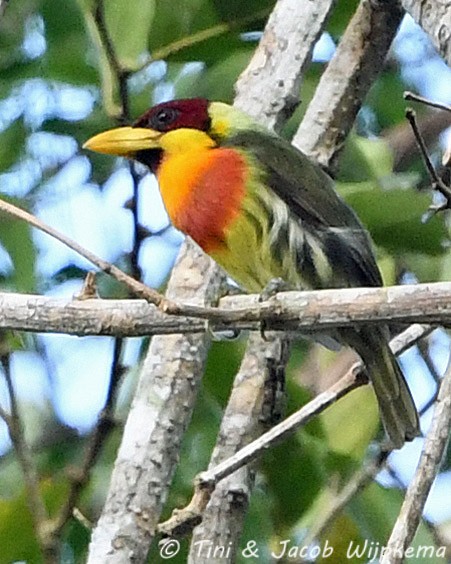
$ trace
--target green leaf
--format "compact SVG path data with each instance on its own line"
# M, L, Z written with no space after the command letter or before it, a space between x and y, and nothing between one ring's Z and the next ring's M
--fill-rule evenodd
M211 347L209 352L206 369L203 379L203 389L218 401L220 405L225 406L227 402L233 382L234 376L238 370L240 365L246 342L244 339L240 339L230 342L225 341L214 342Z
M381 139L368 139L351 133L346 142L345 147L340 159L340 181L357 182L376 179L392 174L394 160L392 153L386 142Z
M43 561L34 532L28 502L28 497L24 492L16 497L8 500L0 499L0 564L8 564L19 560L37 564ZM55 481L47 478L40 483L40 492L51 515L55 515L56 511L61 505L67 494L67 482L63 480Z
M33 530L31 515L28 508L26 495L22 494L17 498L7 500L2 498L0 501L0 540L1 550L0 563L5 564L21 560L38 564L43 561Z
M401 80L397 67L389 71L386 69L372 87L365 102L369 104L376 113L378 124L381 129L388 128L405 119L405 115L406 103L403 97L403 93L407 86Z
M105 19L108 32L114 46L115 52L122 67L130 70L136 68L142 55L147 52L147 47L148 39L155 13L155 0L115 0L114 2L108 1L104 3L105 9ZM174 5L172 4L173 13L179 10L174 10Z
M451 256L448 251L443 255L432 255L421 253L405 253L401 258L401 268L413 273L420 283L424 283L432 281L437 281L441 280L446 281L450 280L451 276Z
M338 453L347 455L357 458L362 458L371 440L380 426L379 414L373 391L368 385L355 390L338 401L325 411L320 416L330 449Z
M196 84L190 81L193 88L192 94L205 97L212 100L218 100L230 103L233 101L234 93L234 85L238 77L247 65L253 52L249 49L234 50L229 57L225 57L223 60L209 68L204 69ZM176 82L176 90L178 96L181 90L179 84ZM186 91L186 82L182 83Z
M348 512L358 527L363 538L368 541L368 546L373 541L381 546L385 546L400 510L403 499L403 493L394 489L386 489L374 482L364 490L360 495L353 498L348 507ZM411 559L417 564L438 564L443 562L443 558L437 557L435 549L436 542L429 528L422 521L411 545L415 556ZM368 560L370 557L367 552L363 561ZM374 551L378 546L374 544ZM419 550L419 546L424 548Z
M3 10L0 20L0 66L2 78L4 78L3 74L4 70L12 66L19 64L24 57L20 50L25 34L25 24L30 16L34 13L35 7L35 0L23 0L20 2L14 2L8 5L8 9Z
M0 133L0 171L4 172L17 162L22 153L26 137L26 131L22 120L20 119L14 122L5 130Z
M63 81L73 84L93 84L96 80L97 74L92 65L88 65L86 54L89 48L83 18L77 0L64 0L64 18L60 9L56 9L54 0L42 0L41 13L44 19L47 48L43 57L37 63L40 67L40 75L53 80Z
M417 252L433 255L443 254L445 250L444 243L448 236L442 217L436 216L424 223L422 219L431 202L431 197L427 194L418 192L413 189L395 189L385 190L376 182L362 182L358 183L338 183L339 190L347 202L356 212L373 237L375 243L394 253ZM396 175L391 179L396 183Z
M0 225L0 242L9 254L13 263L14 268L14 272L11 278L11 283L15 290L27 293L32 293L35 289L35 278L34 269L36 257L36 251L32 239L31 229L28 224L13 217L2 214ZM20 206L20 202L2 196L5 200L16 203Z
M336 8L332 12L326 29L335 37L338 38L342 35L359 4L359 0L338 0Z
M210 64L223 60L224 56L245 45L240 36L240 32L262 30L274 0L250 0L246 3L236 0L232 3L225 0L183 0L178 2L176 12L171 1L167 0L162 0L156 4L155 20L149 39L149 49L153 58L177 61L200 61Z
M265 477L268 489L271 493L271 509L274 525L278 533L282 534L286 528L294 525L314 501L326 481L326 475L324 443L310 435L304 428L294 436L286 440L282 444L272 448L266 452L262 460L261 469Z

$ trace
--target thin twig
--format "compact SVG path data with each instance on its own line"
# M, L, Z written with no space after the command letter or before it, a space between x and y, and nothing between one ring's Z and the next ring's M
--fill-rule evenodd
M357 361L339 381L324 392L320 394L305 406L253 442L249 444L223 463L202 473L199 477L200 483L215 483L231 473L254 458L267 448L276 444L305 424L314 416L319 414L327 407L354 389L368 383L367 377L362 370L362 363ZM424 336L429 327L423 331L414 326L412 331L409 327L400 339L391 341L390 345L395 355L400 352L397 348L397 343L409 340L411 345Z
M430 177L433 183L439 183L440 181L435 169L428 154L427 148L418 127L416 120L416 112L411 108L407 108L405 112L406 117L410 124L414 133L418 145L425 165L428 171Z
M446 200L445 204L433 208L434 211L440 211L451 207L451 188L445 184L441 178L438 175L434 167L428 154L427 148L416 121L416 112L411 108L407 108L405 114L411 126L416 139L425 165L431 179L432 188L442 194Z
M98 257L93 253L86 249L70 238L59 232L42 221L35 216L10 203L0 199L0 211L4 212L26 222L34 227L56 239L96 266L102 271L112 276L117 280L122 283L135 295L141 297L150 303L154 304L164 309L167 305L168 309L178 308L177 304L171 302L161 294L136 280L112 264Z
M205 504L205 496L214 490L214 486L220 481L259 456L269 447L279 443L339 399L351 391L367 383L368 380L361 369L361 363L356 363L343 377L330 388L319 395L299 410L249 444L244 447L223 462L203 472L197 476L194 496L200 498ZM184 510L177 510L169 520L159 525L158 531L167 535L173 535L175 531L180 530L185 516ZM189 504L189 519L193 519L193 506Z
M436 386L434 392L427 402L423 406L419 412L420 417L429 410L431 406L435 404L438 396L441 380L442 379L434 364L430 354L429 342L425 338L417 344L418 351L421 357L434 381Z
M120 122L124 122L128 120L130 116L128 89L127 83L129 74L128 70L123 68L116 53L113 42L110 37L105 20L104 7L104 0L97 0L94 12L94 20L99 34L100 40L105 52L108 61L118 82L119 95L121 106L118 118Z
M430 489L440 468L445 450L449 440L451 424L451 363L450 361L441 385L434 411L432 422L426 438L414 478L409 485L402 507L381 560L381 564L399 564L404 561L406 551L412 541L417 530Z
M435 404L436 399L437 399L441 381L441 376L438 372L434 364L430 354L430 350L429 343L427 339L423 339L417 344L418 351L421 357L434 381L436 385L434 393L432 395L419 411L419 415L421 416L428 411L431 406Z
M23 425L11 375L9 354L2 354L0 359L6 383L10 405L10 415L3 411L2 416L7 425L12 444L24 477L25 489L27 493L27 501L30 511L34 530L45 561L51 564L56 560L57 552L56 539L48 528L48 514L40 489L39 477L31 451L26 441Z
M385 469L393 481L395 485L395 487L399 489L400 490L405 492L406 488L406 485L400 476L397 470L391 465L390 461L387 461Z
M75 507L73 511L73 517L89 531L91 531L93 527L93 523L77 508Z
M184 49L187 49L207 40L217 37L234 30L238 30L246 25L259 20L270 14L271 9L267 7L261 10L244 17L215 25L186 36L161 47L152 52L151 57L145 61L142 65L134 70L139 71L144 69L153 62L159 60L164 60L179 52Z
M131 211L133 220L133 242L132 249L130 253L130 267L132 276L137 280L141 280L142 276L142 272L138 262L141 246L143 239L142 232L142 228L139 221L139 186L140 176L137 170L135 163L131 161L129 164L129 171L132 179L133 191L132 197L129 203L128 209Z
M375 458L358 470L335 497L327 508L327 512L320 516L319 518L309 530L307 535L303 540L303 545L308 546L316 540L314 539L320 539L334 521L353 498L360 492L370 484L385 464L390 453L388 450L382 450Z
M405 100L419 102L434 108L445 110L451 112L451 106L449 105L433 101L414 93L409 91L405 91L403 96Z
M418 350L420 355L435 383L439 385L441 381L441 375L438 371L431 357L429 343L426 339L421 341L418 345Z

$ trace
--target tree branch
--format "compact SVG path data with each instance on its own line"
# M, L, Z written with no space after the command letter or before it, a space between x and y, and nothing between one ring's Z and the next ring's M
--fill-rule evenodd
M383 67L385 59L402 17L402 11L397 3L385 0L362 0L338 46L336 52L323 74L313 98L307 109L305 116L293 140L294 145L323 165L328 167L332 159L342 147L356 116L367 93Z
M0 211L8 214L18 219L23 221L56 239L107 274L112 276L127 287L132 294L143 298L150 302L158 305L164 308L168 306L176 309L176 304L172 304L163 296L156 291L133 278L112 264L98 257L93 253L83 247L75 241L45 223L32 214L4 200L0 199Z
M209 466L210 470L256 439L274 423L272 415L277 409L278 400L284 391L284 370L290 354L291 344L285 339L276 338L263 340L259 333L252 333L249 338L248 345L239 371L235 378L228 404L223 416L217 441ZM202 523L194 530L191 544L189 561L198 564L209 564L209 554L199 548L205 545L205 540L211 546L230 546L230 553L235 554L238 547L245 517L255 480L256 465L243 466L215 486L204 483L197 488L190 509L192 518L185 522L186 512L174 513L175 520L167 531L162 524L158 531L172 534L171 527L177 528L178 518L182 529L189 528L196 518Z
M170 315L143 300L68 300L36 295L0 293L0 329L9 329L21 331L60 333L82 336L96 335L130 337L164 334L201 333L231 329L259 331L263 321L267 330L300 332L304 334L328 331L347 324L400 323L407 324L418 322L447 326L451 325L451 312L449 308L451 297L451 282L434 283L376 288L357 288L278 293L266 302L259 302L259 295L245 295L227 296L221 299L217 308L189 306L194 317Z
M435 47L450 67L451 65L451 29L450 6L449 1L435 0L400 0L403 7L430 37Z
M257 118L269 128L278 130L292 113L299 103L299 93L301 78L311 59L311 55L315 44L325 26L335 0L316 0L315 2L294 0L279 0L269 18L262 37L249 65L236 82L236 94L235 104L243 110Z
M406 552L413 539L419 524L428 495L434 480L440 468L445 450L449 440L451 425L451 361L442 381L435 407L431 425L426 438L418 466L414 477L409 486L400 512L381 560L381 564L399 564L404 561Z

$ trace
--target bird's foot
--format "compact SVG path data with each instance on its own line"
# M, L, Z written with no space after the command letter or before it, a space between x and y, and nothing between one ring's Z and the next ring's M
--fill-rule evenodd
M281 278L272 278L268 283L262 291L259 296L259 302L264 302L275 296L277 293L282 292L293 290L293 287L287 282ZM260 324L260 334L263 340L267 341L270 340L267 335L267 331L268 329L266 320L262 320Z
M260 303L268 300L277 294L277 293L282 292L293 290L293 286L281 278L272 278L264 288L260 294L259 299Z
M213 329L209 320L205 320L205 330L208 336L214 341L232 341L238 339L241 335L242 331L238 329L231 329L215 330ZM228 279L224 281L222 288L221 296L232 295L238 295L243 293L241 289L232 281Z
M238 339L241 335L242 331L237 329L225 329L216 331L212 328L209 320L205 320L205 330L207 334L214 341L233 341Z

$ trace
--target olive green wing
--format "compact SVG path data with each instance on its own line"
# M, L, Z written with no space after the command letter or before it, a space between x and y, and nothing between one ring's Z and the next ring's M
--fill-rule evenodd
M351 281L351 285L382 286L382 279L373 254L371 242L367 233L354 212L336 192L333 180L317 165L287 141L268 132L258 131L239 131L222 144L242 149L256 160L265 177L264 181L288 206L292 214L302 222L303 228L308 229L321 243L334 268L342 271L340 278Z

